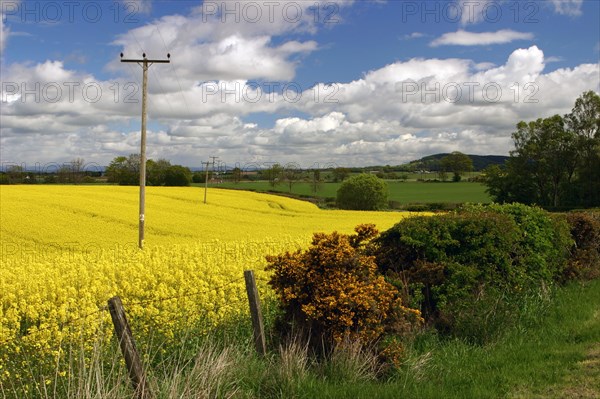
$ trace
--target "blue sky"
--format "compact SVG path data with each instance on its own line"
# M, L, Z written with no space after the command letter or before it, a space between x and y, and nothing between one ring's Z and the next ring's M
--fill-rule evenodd
M195 167L212 154L228 164L295 162L305 167L332 162L343 165L398 164L437 152L461 151L478 154L507 154L512 147L511 134L517 122L569 112L576 98L585 90L600 91L600 2L575 0L523 1L489 0L397 1L181 1L129 0L73 2L2 0L1 89L0 155L2 163L34 164L63 163L78 157L105 166L115 156L139 152L140 98L141 67L119 62L119 52L136 59L145 51L150 58L164 58L170 51L172 63L150 67L148 155Z

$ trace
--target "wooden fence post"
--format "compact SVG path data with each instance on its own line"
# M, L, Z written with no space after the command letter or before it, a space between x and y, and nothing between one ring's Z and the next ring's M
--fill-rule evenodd
M125 313L120 297L116 296L108 300L108 306L114 326L116 336L119 341L120 347L125 360L131 382L137 398L142 399L150 399L153 397L143 369L141 361L136 348L134 339L129 325Z
M263 319L254 273L252 270L243 271L245 280L253 328L254 341L257 352L262 356L266 355L266 344L264 330Z

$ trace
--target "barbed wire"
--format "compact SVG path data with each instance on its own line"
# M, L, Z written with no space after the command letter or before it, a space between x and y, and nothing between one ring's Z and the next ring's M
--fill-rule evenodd
M43 327L37 329L31 332L25 333L27 334L17 336L11 339L5 340L0 343L0 345L4 345L12 341L17 340L21 340L26 337L30 337L44 332L49 331L58 326L61 330L78 321L84 320L91 316L95 315L108 310L108 305L99 306L97 310L93 312L88 313L82 316L62 322L57 324L53 324Z
M271 278L258 276L255 276L256 281L264 282L265 283L269 284L271 280Z
M129 302L124 300L123 305L125 306L146 305L155 303L164 302L170 300L199 296L205 294L209 291L218 291L223 290L229 286L244 280L244 277L240 277L216 287L207 287L204 291L186 294L153 299ZM102 306L98 306L98 310L94 311L73 319L71 319L61 323L49 325L38 329L23 335L17 336L13 338L0 342L0 345L4 345L15 340L22 340L26 337L34 336L44 332L49 331L58 326L61 330L68 326L82 320L110 309L107 304Z
M223 289L227 287L244 279L245 278L241 277L233 280L227 283L221 285L214 288L208 287L205 291L186 294L161 298L136 301L131 302L125 301L123 303L124 306L143 305L155 303L162 302L169 300L191 297L202 295L209 291L213 290L218 291Z
M245 277L240 277L229 281L216 287L206 287L200 292L196 292L187 294L171 296L149 300L135 301L129 302L125 301L123 306L144 305L178 299L202 295L209 291L221 291L235 284L245 280ZM101 306L96 310L58 324L58 328L62 331L67 327L80 321L85 320L95 315L99 315L109 309L109 304ZM57 327L57 323L40 328L25 335L17 336L11 339L0 342L0 346L6 345L10 342L21 341L27 337L34 337L39 334ZM24 351L25 357L21 358L30 368L38 352L35 348L29 345L23 345L18 347ZM52 346L60 351L64 344L63 337L60 337ZM94 327L98 333L102 333L105 319L101 318L97 325ZM258 281L265 282L268 280L266 277L258 276L254 278ZM106 339L106 334L96 335L97 339ZM216 309L221 306L215 306Z

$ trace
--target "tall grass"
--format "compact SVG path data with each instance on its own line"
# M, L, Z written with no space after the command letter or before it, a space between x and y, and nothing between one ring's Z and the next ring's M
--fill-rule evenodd
M549 293L525 298L503 331L496 332L493 339L482 344L462 339L443 337L430 330L421 333L407 343L404 364L393 373L381 374L374 349L354 343L344 343L325 359L311 357L307 346L299 340L277 345L266 357L260 358L252 349L250 324L245 320L222 327L210 335L197 336L192 331L180 337L178 345L166 347L157 342L140 342L138 346L144 353L152 389L157 398L397 398L529 398L600 397L599 370L589 367L600 353L600 279L584 284L575 283ZM35 368L19 370L29 376L29 388L1 385L0 396L6 398L124 399L133 397L133 393L117 344L107 347L100 338L93 348L69 347L57 361L56 373L42 376Z

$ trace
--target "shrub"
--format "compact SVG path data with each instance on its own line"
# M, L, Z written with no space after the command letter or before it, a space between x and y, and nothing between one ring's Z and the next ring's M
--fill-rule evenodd
M569 280L574 279L587 280L600 277L600 212L588 212L574 212L567 214L566 219L569 225L571 235L574 241L574 245L572 249L572 255L568 265L564 273L564 279Z
M178 165L173 165L168 168L165 173L165 186L189 186L192 181L192 174L190 170L186 167Z
M342 183L337 192L337 206L343 209L362 210L376 210L385 208L387 204L388 191L386 182L373 175L363 174L353 176Z
M384 233L370 244L369 252L375 255L381 272L401 291L404 302L411 306L420 308L427 320L442 330L457 335L484 341L494 330L502 327L501 314L510 314L510 306L519 306L516 297L537 290L543 290L561 276L566 264L571 241L565 221L559 218L553 218L543 210L522 205L492 205L488 206L468 206L457 212L430 217L415 217L405 219ZM479 330L471 328L478 325L483 326Z
M346 235L335 232L331 234L315 233L309 250L267 257L268 265L266 269L273 271L270 282L280 302L283 311L280 323L280 333L287 334L293 329L307 340L313 349L329 351L346 339L370 342L378 339L385 333L401 334L410 330L411 326L420 319L418 311L404 307L396 289L383 278L378 272L374 257L364 254L364 243L378 234L373 225L357 226L355 235Z
M518 247L512 255L517 265L522 265L531 283L542 282L550 282L554 280L559 280L567 264L573 242L570 234L568 225L564 217L555 216L538 207L515 203L502 205L497 204L483 205L468 205L463 208L463 212L471 213L475 216L483 212L492 212L508 216L517 224L519 231Z
M412 305L419 305L424 313L433 318L446 303L453 302L459 297L467 298L474 294L479 285L484 285L488 282L509 284L517 279L511 267L510 253L516 240L516 225L507 218L492 214L479 215L475 217L469 215L450 214L430 217L424 216L408 218L382 234L376 241L377 262L381 270L397 282L407 300L411 297L422 298Z

